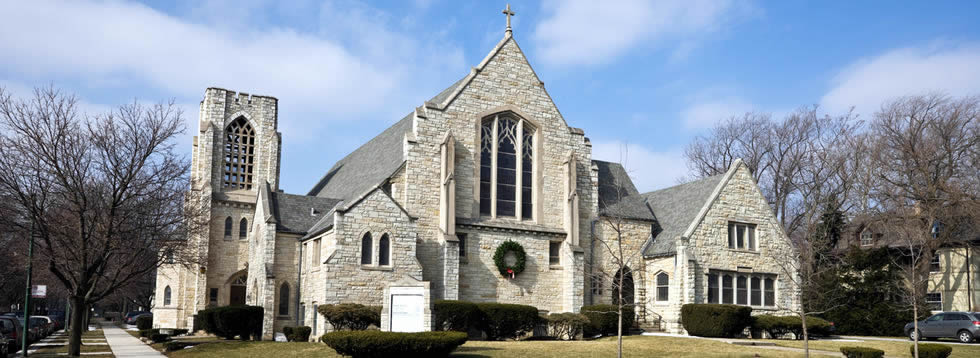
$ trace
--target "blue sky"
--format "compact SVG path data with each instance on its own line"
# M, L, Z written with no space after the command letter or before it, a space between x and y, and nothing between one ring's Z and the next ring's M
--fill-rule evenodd
M779 117L801 106L817 104L825 113L845 113L852 105L862 118L869 118L882 102L896 96L940 90L955 96L980 94L980 1L853 1L806 3L799 1L514 1L514 35L570 125L583 128L594 144L594 157L618 162L627 152L626 164L641 191L674 185L686 172L682 154L685 143L720 120L749 111L770 112ZM280 129L283 134L281 187L288 192L305 193L334 162L461 77L480 61L504 34L504 1L253 1L69 2L0 0L0 13L13 14L0 23L0 85L17 95L28 95L32 87L50 84L78 95L86 113L97 113L136 99L153 103L173 98L184 110L188 125L181 146L189 155L190 136L197 131L197 106L206 87L215 86L280 98Z

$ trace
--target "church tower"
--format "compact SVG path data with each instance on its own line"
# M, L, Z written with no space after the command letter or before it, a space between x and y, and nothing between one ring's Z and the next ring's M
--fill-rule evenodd
M207 307L246 303L249 283L247 272L249 252L249 242L254 224L254 215L257 196L261 187L267 184L272 191L278 191L281 145L281 133L277 132L278 112L278 101L275 97L252 95L213 87L207 89L200 105L198 134L193 138L190 199L210 214L210 225L200 234L187 239L197 250L197 262L191 265L165 265L158 270L156 290L158 299L154 309L154 327L192 327L193 314Z

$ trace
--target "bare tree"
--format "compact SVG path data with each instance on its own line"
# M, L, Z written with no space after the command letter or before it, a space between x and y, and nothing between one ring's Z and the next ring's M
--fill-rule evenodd
M617 341L618 357L622 358L624 328L623 315L625 311L645 306L628 287L634 284L634 271L642 274L643 256L643 245L649 237L651 228L649 224L636 219L631 211L626 209L637 200L641 200L631 183L619 182L600 183L599 190L605 192L599 195L600 212L596 223L600 226L601 234L591 237L593 245L598 244L593 250L597 250L599 255L598 260L594 259L587 264L586 271L594 283L612 282L613 303L617 309ZM628 154L624 146L621 153L622 163L627 158ZM615 178L625 180L629 178Z
M732 117L720 123L706 135L697 137L684 149L688 166L694 176L703 177L724 173L737 158L742 158L748 167L781 224L789 234L807 230L805 226L815 212L808 202L814 202L812 197L817 193L829 194L820 180L841 180L832 174L841 174L836 166L837 161L843 160L849 138L859 130L862 124L851 112L836 116L820 115L816 106L802 107L779 121L774 121L769 114L748 113L741 117ZM841 186L842 190L850 190L850 186ZM836 165L826 166L831 161Z
M189 230L204 226L205 218L187 209L184 204L188 183L189 162L173 150L177 137L184 131L180 112L172 103L147 106L135 103L95 117L86 117L78 113L76 98L51 88L35 89L33 97L19 101L0 88L0 195L10 199L14 215L3 217L3 225L16 232L19 238L35 237L39 259L66 289L72 306L69 356L79 356L83 320L90 306L152 270L166 260L197 259L188 253L184 240Z
M929 267L936 250L975 233L976 223L980 221L980 188L978 184L976 163L980 149L980 97L966 97L954 99L941 93L899 98L887 103L875 114L870 131L872 143L868 164L873 170L875 181L870 193L869 208L883 225L891 229L885 235L903 251L900 262L906 281L906 297L916 321L928 277ZM918 342L916 338L915 352L918 357Z

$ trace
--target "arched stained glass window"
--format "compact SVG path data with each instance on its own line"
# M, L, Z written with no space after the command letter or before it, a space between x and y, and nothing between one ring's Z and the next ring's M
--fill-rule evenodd
M239 117L226 126L225 134L223 187L233 189L243 189L250 190L252 187L252 178L254 162L255 131L244 117Z
M164 306L170 306L172 302L172 294L170 286L166 286L164 292Z
M378 249L379 262L378 264L383 266L390 265L390 240L388 234L383 234L379 240Z
M246 218L242 218L240 222L239 229L239 239L245 239L247 238L248 228L248 222Z
M656 276L657 294L656 301L667 301L669 297L669 274L662 272Z
M372 238L370 233L366 233L362 238L361 260L361 264L366 265L370 265L372 262Z
M522 219L533 219L534 171L534 127L524 120L508 113L491 116L483 121L480 132L480 210L482 215L501 217L514 217Z

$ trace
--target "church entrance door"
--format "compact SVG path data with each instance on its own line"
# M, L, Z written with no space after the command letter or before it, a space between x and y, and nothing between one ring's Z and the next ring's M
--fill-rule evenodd
M244 305L246 300L246 290L247 276L243 275L231 283L229 305Z
M621 297L624 304L634 304L634 280L630 268L625 267L617 272L614 278L613 285L612 300L614 304L618 305ZM620 278L622 281L622 297L619 293Z

